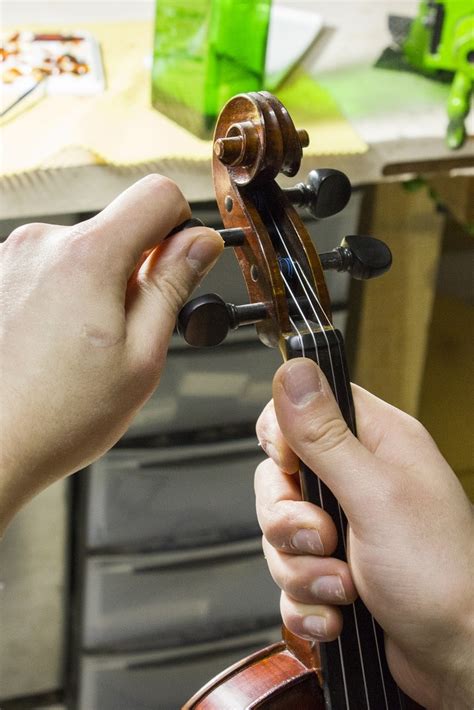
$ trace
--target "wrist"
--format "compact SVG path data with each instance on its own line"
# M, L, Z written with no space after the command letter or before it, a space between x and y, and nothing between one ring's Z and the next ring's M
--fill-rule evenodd
M474 706L474 671L472 657L472 650L474 647L474 632L471 625L471 632L469 636L469 642L460 646L456 653L455 657L450 660L448 669L441 687L441 697L439 706L439 710L471 710Z

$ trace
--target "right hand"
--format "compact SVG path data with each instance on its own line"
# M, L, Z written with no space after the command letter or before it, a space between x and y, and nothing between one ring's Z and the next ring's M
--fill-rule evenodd
M422 424L358 387L353 385L359 440L354 437L345 424L326 379L317 366L308 359L293 359L281 367L274 377L273 400L258 419L257 432L261 444L271 458L260 465L256 473L257 514L264 534L264 551L272 575L282 590L281 610L285 625L297 635L321 641L336 639L342 627L338 605L351 603L358 594L385 631L387 658L392 674L402 690L427 708L474 708L474 679L472 656L474 647L473 548L474 521L471 506L455 476ZM327 513L310 503L301 501L299 485L292 475L297 469L299 457L327 484L342 505L349 522L348 537L349 563L330 557L338 540L335 526Z
M96 216L72 227L44 224L29 224L16 229L0 247L1 267L0 302L2 306L2 327L0 333L1 380L3 389L0 416L1 453L0 480L0 534L15 512L32 496L57 479L86 466L103 454L123 435L133 416L157 387L178 311L196 285L216 261L223 249L223 239L214 230L202 227L183 230L164 241L171 230L191 216L189 206L177 186L169 179L152 174L133 185Z

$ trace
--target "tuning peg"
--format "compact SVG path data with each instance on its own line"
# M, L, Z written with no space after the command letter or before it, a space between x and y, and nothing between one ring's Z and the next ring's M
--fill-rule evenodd
M351 195L351 183L345 174L338 170L332 169L320 169L309 172L306 184L302 182L291 188L283 190L294 206L306 207L315 218L320 219L334 215L343 209L347 204Z
M246 235L244 229L240 228L226 228L228 229L217 230L224 242L224 247L233 247L240 246L244 243ZM182 230L199 226L205 226L201 220L197 218L191 218L176 226L167 236L167 238Z
M352 235L344 238L340 246L330 252L320 254L321 262L324 270L348 271L353 278L363 280L377 277L387 272L390 268L392 261L392 257L389 247L383 242L373 237Z
M249 325L264 320L267 316L267 309L264 303L237 305L224 302L222 298L216 294L211 293L196 298L188 302L180 311L177 322L177 332L184 337L187 343L195 347L209 347L218 345L224 340L230 330L234 330L243 325Z

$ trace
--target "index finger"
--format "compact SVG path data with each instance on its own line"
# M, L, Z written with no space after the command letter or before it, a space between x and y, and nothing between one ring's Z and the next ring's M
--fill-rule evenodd
M279 467L283 471L289 474L293 474L299 470L299 459L290 448L282 434L276 416L273 399L266 405L259 417L256 426L256 431L259 443L265 452Z
M135 183L116 198L103 210L91 219L76 226L75 231L80 238L90 234L94 243L94 251L96 255L102 251L108 258L108 267L115 266L128 278L132 273L144 252L152 249L162 242L172 229L190 217L191 213L189 205L178 187L172 180L157 174L151 174Z

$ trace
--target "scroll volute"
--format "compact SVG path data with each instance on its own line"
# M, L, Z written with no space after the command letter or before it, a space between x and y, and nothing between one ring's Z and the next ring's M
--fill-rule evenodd
M264 216L259 209L260 197L275 207L279 230L292 259L300 264L326 312L330 314L330 306L320 261L305 227L295 210L274 180L280 172L292 177L299 171L302 155L302 149L309 141L306 131L297 131L287 111L275 97L265 92L238 95L227 103L219 116L214 135L213 175L217 203L225 228L242 228L246 234L245 244L234 249L248 290L250 302L266 304L268 317L256 326L260 338L267 346L278 347L284 336L292 332L285 286L280 270L277 251Z

